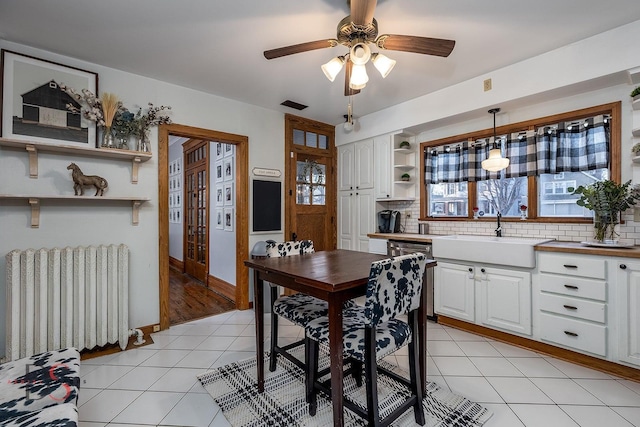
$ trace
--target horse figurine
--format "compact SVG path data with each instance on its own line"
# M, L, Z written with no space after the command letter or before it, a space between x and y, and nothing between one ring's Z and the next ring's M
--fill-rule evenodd
M106 179L95 175L88 176L84 175L79 167L75 163L71 163L67 168L68 170L72 170L72 176L74 183L74 195L84 195L83 186L88 185L92 185L97 189L95 196L103 196L104 189L108 187L108 183Z

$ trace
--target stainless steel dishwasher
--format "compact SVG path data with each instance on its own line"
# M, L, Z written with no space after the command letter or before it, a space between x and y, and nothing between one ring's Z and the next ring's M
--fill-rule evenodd
M432 247L431 243L412 242L399 240L388 240L387 247L387 255L392 256L396 256L419 252L424 253L428 259L432 259ZM427 306L427 318L430 320L437 321L437 316L434 312L434 275L433 268L428 268L425 273L424 284L424 292L426 292Z

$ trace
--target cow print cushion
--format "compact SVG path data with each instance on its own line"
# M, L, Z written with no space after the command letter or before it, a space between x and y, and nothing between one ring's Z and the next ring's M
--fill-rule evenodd
M411 342L411 333L408 324L395 318L419 308L424 273L426 265L426 257L421 252L373 262L372 262L364 307L353 307L343 312L343 328L344 354L364 361L364 327L374 327L376 332L376 359L378 360ZM306 336L319 342L328 342L329 328L328 316L309 321L305 329Z
M299 326L304 327L312 320L324 316L328 316L328 306L327 302L311 296L302 293L298 293L293 295L283 296L276 300L273 306L273 312L282 317L289 320ZM355 306L354 302L350 300L345 303L345 308Z
M37 411L31 412L8 419L4 419L0 418L0 427L78 427L78 412L75 403L65 403L48 407Z
M53 406L60 406L64 403L77 404L79 385L80 354L75 348L68 348L39 354L13 361L0 365L0 420L18 417Z
M365 344L364 335L364 326L367 322L364 308L356 306L345 310L343 313L343 351L345 355L364 361L364 348ZM398 319L393 319L379 325L376 329L376 360L379 360L411 342L411 331L408 324ZM306 334L310 338L320 342L328 343L329 339L329 324L328 317L324 316L313 320L308 323L305 329Z
M273 242L267 243L266 248L267 257L281 257L293 255L299 255L303 254L314 253L314 248L312 240L302 240L300 241L291 241L280 243Z

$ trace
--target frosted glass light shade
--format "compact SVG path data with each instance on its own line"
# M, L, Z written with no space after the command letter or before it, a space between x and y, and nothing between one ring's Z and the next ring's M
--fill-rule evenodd
M364 43L358 43L351 47L350 52L350 60L356 65L365 65L369 60L371 56L371 52L369 46Z
M374 53L372 56L372 61L377 70L379 71L384 79L391 71L395 65L396 61L389 58L382 54L378 53Z
M508 167L510 162L508 158L504 158L501 156L501 152L499 148L495 148L490 150L489 157L481 162L482 169L494 172L502 170Z
M321 66L321 68L327 78L332 82L334 81L337 75L341 70L345 62L345 56L339 56L332 59L328 62Z
M367 74L365 65L358 65L354 64L352 68L350 80L349 85L350 89L359 90L365 87L369 79Z

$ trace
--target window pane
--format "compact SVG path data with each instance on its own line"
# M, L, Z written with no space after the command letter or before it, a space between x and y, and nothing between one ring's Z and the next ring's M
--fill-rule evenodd
M557 174L544 174L539 176L538 215L546 217L592 217L592 211L576 204L579 197L571 194L573 189L581 185L589 185L597 181L609 179L609 169L598 169L593 171L573 172L564 172Z
M328 140L326 135L318 135L318 148L323 149L327 149L328 147Z
M316 134L311 132L307 132L306 135L306 146L310 147L317 148L317 136Z
M296 192L297 194L297 204L305 205L309 205L310 203L310 190L309 185L303 184L299 184L298 183Z
M296 145L300 145L304 146L305 144L305 132L301 130L295 129L293 131L293 143Z
M325 205L325 186L313 186L313 195L312 204L315 205Z
M481 216L496 216L499 211L503 217L515 217L520 216L519 206L524 205L528 206L528 200L527 196L528 184L526 176L517 178L510 178L481 181L477 182L477 201L479 210L478 213Z
M324 184L324 181L326 169L326 165L322 164L316 164L316 165L312 170L312 180L311 182L315 184Z
M465 181L460 183L449 183L429 184L428 189L429 193L428 197L429 203L429 216L438 217L464 217L468 216L468 187Z

